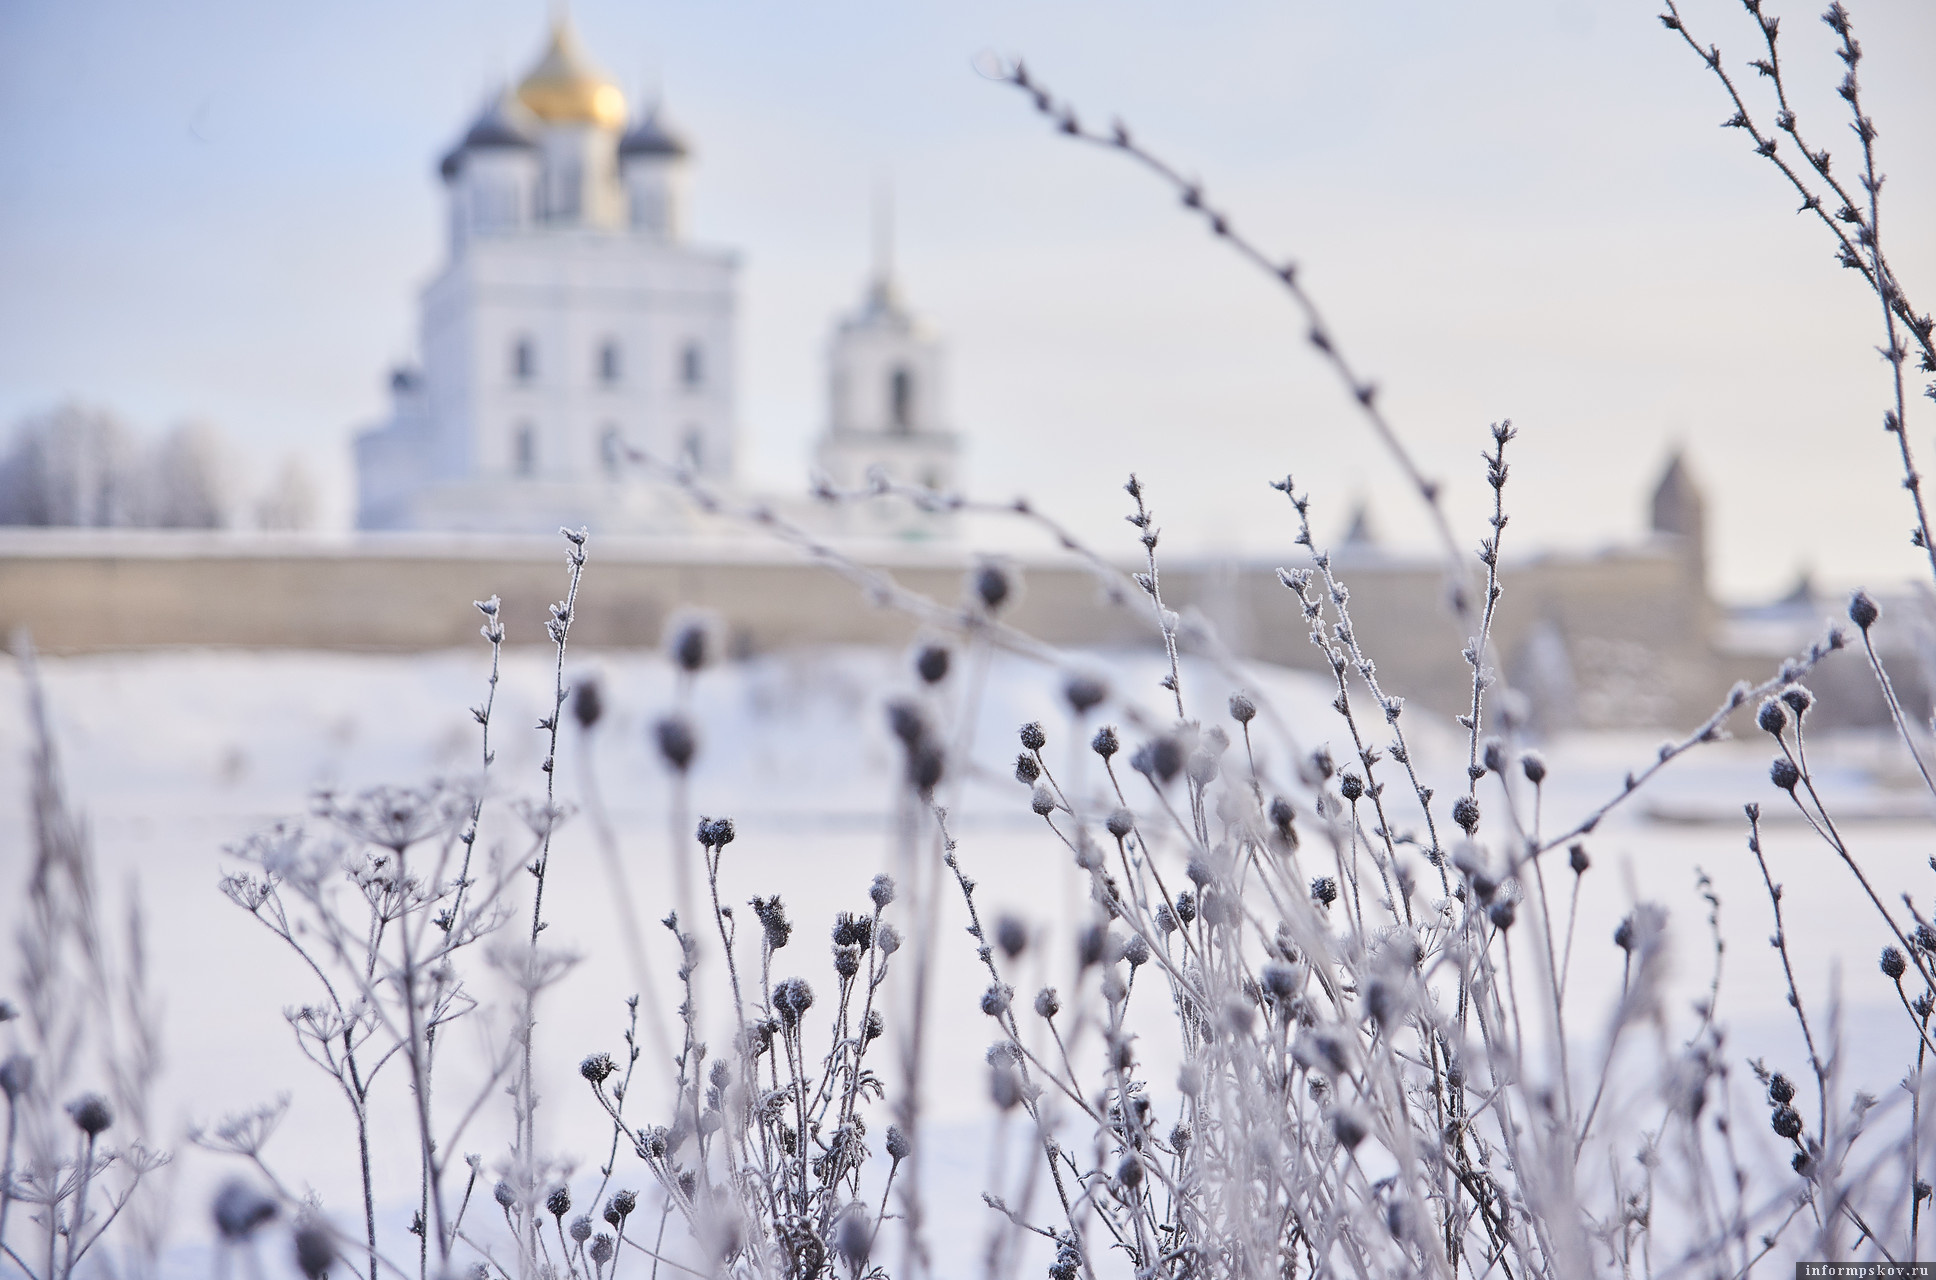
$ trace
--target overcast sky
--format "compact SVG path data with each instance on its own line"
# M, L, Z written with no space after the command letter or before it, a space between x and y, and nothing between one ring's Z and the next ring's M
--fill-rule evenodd
M1418 544L1423 521L1321 365L1286 299L1117 157L1058 140L1013 92L976 75L978 54L1018 55L1098 121L1116 115L1207 185L1263 245L1300 261L1345 348L1383 385L1390 413L1477 538L1486 424L1510 416L1519 427L1509 543L1583 548L1635 536L1652 476L1678 441L1709 490L1718 585L1737 598L1778 591L1804 563L1835 586L1909 575L1908 508L1885 434L1877 310L1773 171L1730 129L1720 87L1642 4L1531 0L1472 3L952 3L577 0L572 10L588 49L637 99L656 92L695 147L694 233L743 254L740 417L750 483L798 490L823 412L822 351L832 319L857 298L867 267L872 189L891 176L904 288L951 345L952 415L969 440L971 489L986 497L1028 493L1105 544L1127 540L1118 485L1131 468L1143 473L1173 545L1286 548L1291 525L1268 480L1289 471L1318 494L1321 527L1337 530L1361 497L1392 542ZM271 5L239 0L9 0L0 7L0 424L71 397L113 408L147 430L204 417L246 442L264 470L292 450L330 477L343 518L349 433L381 413L385 370L414 356L415 296L444 253L436 162L492 86L521 75L543 41L541 0ZM1927 0L1856 5L1888 187L1884 237L1918 307L1936 309L1936 25ZM1784 47L1805 134L1846 151L1831 39L1810 8L1769 3L1785 15ZM1739 4L1691 0L1689 20L1737 69L1755 50ZM1936 408L1919 401L1911 435L1934 458Z

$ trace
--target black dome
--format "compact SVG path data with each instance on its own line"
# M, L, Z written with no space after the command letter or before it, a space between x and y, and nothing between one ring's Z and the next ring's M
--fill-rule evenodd
M536 145L529 131L513 117L506 98L500 97L488 105L472 123L460 143L444 156L440 164L440 173L446 181L456 175L463 153L474 150L511 149L530 149Z
M620 157L641 156L663 156L676 158L685 156L688 152L684 141L661 125L655 112L643 119L624 135L619 145Z

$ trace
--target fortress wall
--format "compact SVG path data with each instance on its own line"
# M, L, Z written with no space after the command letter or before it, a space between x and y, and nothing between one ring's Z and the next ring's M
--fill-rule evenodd
M28 628L45 652L85 653L166 645L412 651L477 644L476 599L500 595L510 644L544 644L543 621L567 584L561 545L554 539L474 539L368 536L347 540L62 530L0 532L0 629ZM1596 557L1540 560L1509 568L1494 635L1510 676L1541 627L1558 636L1574 667L1569 721L1593 724L1692 724L1725 690L1710 643L1713 609L1680 556L1644 550ZM708 608L724 620L732 647L745 653L816 643L906 644L922 632L919 622L870 601L861 587L780 547L606 540L593 544L573 636L584 647L656 646L669 616L682 607ZM1433 564L1339 556L1355 624L1388 690L1450 715L1470 699L1470 673L1459 653L1467 642L1447 605L1444 574ZM1163 569L1165 597L1173 608L1201 610L1237 654L1297 668L1323 669L1294 596L1277 580L1274 561L1178 562ZM1156 643L1148 600L1132 587L1127 604L1110 604L1091 569L1066 557L1019 563L1021 592L1004 619L1050 644L1079 647ZM961 602L974 556L943 547L875 548L870 561L905 587L949 606Z
M480 618L472 602L495 594L501 597L509 644L543 644L548 605L562 597L568 582L564 557L555 540L480 543L475 549L452 550L448 540L371 539L331 547L290 541L249 546L206 535L107 535L97 539L53 535L37 546L31 534L0 536L0 629L28 628L47 653L82 653L157 646L281 647L408 651L467 645L476 641ZM656 646L669 616L684 606L715 611L738 647L756 652L798 643L904 643L920 630L917 621L871 603L862 589L832 571L784 553L655 552L594 545L585 575L573 640L592 647ZM1019 598L1003 619L1051 643L1077 645L1133 644L1151 634L1147 610L1135 614L1106 605L1093 574L1078 565L1046 563L1023 566ZM884 566L901 585L947 604L959 603L973 560L963 555L903 556Z

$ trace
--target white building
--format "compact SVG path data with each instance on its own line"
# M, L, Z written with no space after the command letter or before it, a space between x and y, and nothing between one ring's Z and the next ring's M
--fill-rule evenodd
M902 303L890 269L879 267L860 309L839 323L829 348L828 426L817 447L816 463L823 476L839 490L866 488L875 480L950 493L955 490L959 443L943 418L943 362L941 344ZM901 498L881 498L841 509L838 526L842 532L920 538L946 535L954 522L945 512L925 512Z
M560 21L538 63L516 88L490 101L440 166L448 198L448 260L421 297L421 367L394 371L390 417L356 437L359 528L539 533L582 524L604 533L692 530L687 505L625 465L620 440L666 461L681 461L715 487L731 487L735 475L736 255L688 243L683 230L684 143L651 110L630 123L621 91L588 63L567 23ZM946 489L954 483L955 440L942 428L940 347L901 306L883 268L860 312L840 325L830 352L831 410L818 462L843 487L860 487L874 466L896 480ZM880 501L831 515L849 532L925 537L944 530L947 522Z
M587 63L569 26L560 21L540 62L514 90L489 104L440 166L449 201L449 260L421 296L421 368L393 373L391 417L356 439L359 527L536 532L579 523L610 530L662 528L674 515L653 488L624 480L617 442L623 440L720 482L733 476L735 255L686 243L681 222L684 145L651 111L630 125L621 91Z

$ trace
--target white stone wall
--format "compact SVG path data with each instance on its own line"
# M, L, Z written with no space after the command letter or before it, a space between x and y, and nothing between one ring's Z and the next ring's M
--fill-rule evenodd
M622 161L622 177L626 192L628 223L633 231L669 240L677 240L683 237L684 177L681 164L670 156L644 156Z
M531 224L537 199L538 159L531 151L513 148L491 148L465 152L450 190L450 241L453 257L462 253L474 237L513 233Z

